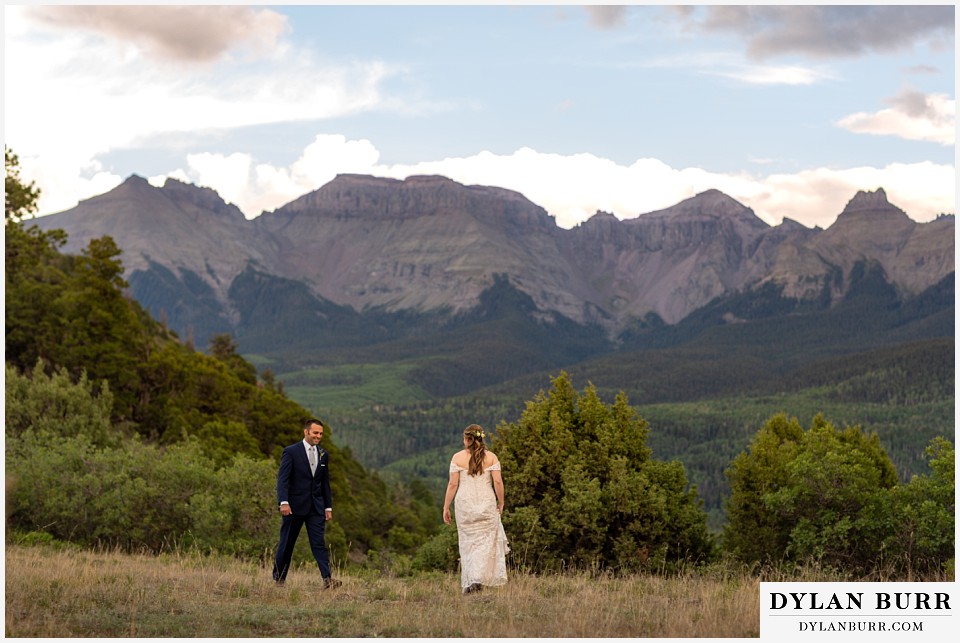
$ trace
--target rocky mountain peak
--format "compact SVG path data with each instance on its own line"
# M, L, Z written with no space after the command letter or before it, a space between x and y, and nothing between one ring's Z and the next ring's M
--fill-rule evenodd
M806 297L812 290L829 288L835 301L845 295L844 287L831 282L830 271L837 271L848 280L859 263L864 261L880 267L886 280L902 293L917 294L936 283L953 270L953 231L946 235L933 231L929 224L920 224L909 218L905 212L888 201L883 188L872 191L859 191L847 204L831 226L803 240L803 248L787 245L779 252L779 263L774 269L778 280L786 285L785 294ZM818 262L824 265L818 270L812 269Z
M235 219L246 220L243 214L235 205L226 203L218 193L211 188L197 186L193 184L186 183L174 178L167 178L160 192L188 213L207 212Z
M573 228L573 233L582 235L598 242L609 242L614 241L624 230L624 225L614 214L599 210L590 217Z
M830 229L835 232L851 227L862 229L866 233L871 232L865 228L870 227L874 232L882 230L887 233L893 233L894 229L907 228L912 228L915 224L904 211L889 202L883 187L873 191L859 191L847 204Z
M598 210L589 220L600 221L616 219L617 218L614 214L602 210Z
M449 178L439 175L412 175L401 181L406 186L412 188L432 188L436 189L440 188L457 189L465 186Z
M881 187L874 191L858 191L852 199L847 204L844 211L852 212L860 210L873 209L885 209L893 206L889 202L885 190Z
M482 186L466 186L443 176L419 175L402 180L388 178L342 174L317 190L301 197L270 214L286 219L302 216L347 220L357 218L369 221L396 221L435 216L443 217L464 215L490 223L544 230L555 228L555 222L545 211L517 192L501 188Z
M747 208L731 197L717 189L708 189L685 201L691 204L695 204L702 209L706 210L715 211L721 214L725 211L741 211L749 208Z
M131 187L150 187L150 185L146 178L143 177L136 174L132 174L120 185L125 185Z
M786 231L805 231L810 229L805 226L797 221L788 217L784 217L778 227Z
M153 206L158 205L166 200L160 194L158 189L152 185L144 178L133 173L119 185L108 192L79 201L78 207L95 207L108 210L117 207L122 207L126 204L134 202L143 204L149 211ZM51 216L58 216L59 213Z
M94 207L99 210L99 216L131 218L160 216L171 217L170 206L199 222L210 213L227 216L232 219L245 220L243 213L235 205L227 204L212 188L200 187L171 178L167 178L162 188L156 187L143 177L132 174L118 186L106 193L81 201L80 205ZM129 205L137 204L135 208Z
M609 212L598 210L597 212L586 220L576 226L586 229L603 227L604 228L608 228L619 223L620 221L615 215Z
M349 217L356 214L363 205L376 205L381 195L394 191L401 183L400 180L352 174L341 174L315 191L303 195L272 213L265 213L264 217L273 214L290 217L305 213L331 215L335 217Z
M746 224L751 227L762 229L769 227L750 209L724 193L716 189L709 189L668 208L642 215L641 219L663 218L670 221L717 220L729 220Z

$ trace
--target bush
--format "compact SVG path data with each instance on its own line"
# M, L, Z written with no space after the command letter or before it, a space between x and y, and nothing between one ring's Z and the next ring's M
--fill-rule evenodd
M420 546L412 562L412 569L419 571L429 571L454 572L458 569L459 561L459 553L458 534L455 525L452 523L441 528L439 532Z
M60 539L87 544L105 544L131 550L143 549L158 551L176 545L192 527L188 501L196 491L210 486L214 472L194 443L162 450L130 439L117 449L98 449L84 435L59 439L58 449L51 449L44 438L28 432L21 439L29 446L21 450L21 456L8 462L8 469L16 479L8 497L11 523L18 528L47 532Z
M93 384L88 380L84 372L76 383L63 367L48 375L39 360L30 375L22 375L10 364L6 364L5 379L5 436L14 440L29 429L51 441L65 435L72 436L85 435L94 445L105 446L119 443L119 435L111 427L110 419L113 397L105 381L97 392Z
M695 489L689 486L681 463L656 461L646 443L648 424L636 416L622 391L611 406L604 405L591 384L581 396L573 388L566 374L561 372L548 395L542 392L529 403L516 424L501 423L490 447L502 461L506 500L503 522L517 566L537 571L572 567L622 570L671 570L688 563L708 560L713 555L713 542L706 529L706 517Z
M891 491L897 484L896 471L875 434L867 435L857 426L837 430L819 414L815 417L809 430L804 431L796 419L789 420L782 414L771 418L755 437L748 450L737 457L727 471L732 490L727 506L729 521L724 534L726 548L742 561L749 562L812 561L824 566L855 573L866 573L876 568L885 531L883 514Z
M276 501L276 467L272 461L239 456L230 465L217 470L207 488L200 489L190 498L189 507L192 542L203 551L214 550L239 556L263 560L271 557L278 540L280 521Z
M880 523L888 529L882 531L881 549L885 564L895 572L910 578L917 576L934 579L952 577L955 556L955 453L953 445L943 437L934 439L926 451L931 470L929 475L914 476L908 484L894 487L884 499L885 503L877 513L887 520Z

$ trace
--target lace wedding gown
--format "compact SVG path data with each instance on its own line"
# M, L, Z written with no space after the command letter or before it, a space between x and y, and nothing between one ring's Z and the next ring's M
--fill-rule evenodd
M467 470L451 462L450 472L459 472L459 484L455 499L455 518L458 534L461 565L461 583L463 590L476 582L486 586L498 586L506 583L505 556L509 549L497 506L496 496L492 484L491 470L500 470L500 463L495 464L476 476L470 476Z

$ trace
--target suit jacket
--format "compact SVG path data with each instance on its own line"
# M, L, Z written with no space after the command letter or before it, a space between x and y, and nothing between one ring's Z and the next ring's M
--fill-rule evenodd
M308 457L302 441L285 448L282 453L277 480L277 494L279 503L288 502L294 515L308 515L312 508L322 516L326 508L333 508L328 466L329 454L318 446L317 449L319 457L316 473L312 476Z

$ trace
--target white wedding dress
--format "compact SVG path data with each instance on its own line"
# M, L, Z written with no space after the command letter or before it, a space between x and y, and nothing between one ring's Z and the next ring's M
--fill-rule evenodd
M455 520L458 533L461 568L461 584L463 589L476 583L488 586L499 586L506 583L506 573L505 556L509 549L499 513L490 470L500 470L500 464L496 463L476 476L470 476L467 469L462 468L451 461L450 472L459 472L459 484L455 498Z

